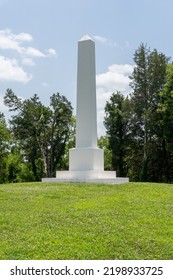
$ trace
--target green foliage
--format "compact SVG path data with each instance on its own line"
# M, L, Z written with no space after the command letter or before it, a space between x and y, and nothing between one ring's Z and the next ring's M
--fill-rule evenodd
M164 54L160 53L156 50L152 51L143 44L142 43L135 53L134 57L135 67L131 77L131 86L133 91L131 95L132 113L130 122L131 124L131 133L133 141L133 144L129 150L130 154L133 155L138 158L138 163L135 168L138 175L138 180L145 181L162 181L162 178L159 178L160 167L163 162L163 158L159 158L160 150L164 150L163 138L163 128L160 124L161 115L158 112L158 105L160 101L160 96L159 94L164 84L168 59ZM135 158L133 162L137 162ZM132 155L130 160L133 160ZM153 163L154 165L154 171L153 168Z
M0 185L0 192L1 197L0 210L0 259L11 260L43 259L52 260L83 259L90 260L94 259L98 260L133 259L142 260L146 259L173 260L173 222L172 218L173 212L172 206L173 196L173 185L164 184L132 183L117 185L85 184L25 183L21 184Z
M128 110L125 109L129 108L129 102L128 98L125 99L123 95L119 92L115 93L114 92L110 98L110 101L107 102L105 108L105 112L106 114L104 123L106 128L106 132L108 137L109 143L109 147L112 153L112 169L116 170L118 176L124 177L127 172L126 167L125 157L126 155L126 149L128 141Z
M46 107L43 105L36 94L31 98L23 101L15 95L12 91L8 89L3 102L9 107L11 111L15 111L17 113L10 119L11 130L20 147L23 152L23 156L29 168L31 168L31 173L34 180L40 180L43 176L50 177L55 176L56 169L61 167L62 158L65 152L66 144L69 138L72 114L72 108L70 103L66 98L58 93L52 95L50 99L50 106Z
M34 175L29 167L28 163L23 160L22 154L18 151L14 151L14 148L13 148L6 158L7 170L8 173L7 174L8 182L27 182L34 181Z
M173 133L172 135L173 119L172 109L173 107L173 64L168 64L169 60L163 53L159 53L155 48L152 52L146 45L141 44L134 54L134 59L135 65L134 70L131 76L131 82L130 84L132 91L130 95L127 99L120 93L115 94L113 93L105 107L105 123L106 131L109 141L109 148L112 154L112 169L116 169L119 176L128 176L133 181L138 181L173 182Z
M1 112L0 115L0 183L7 182L7 172L6 157L8 153L9 142L10 138L10 133L7 127L7 125L3 114Z
M111 150L109 148L109 140L108 136L101 136L98 140L98 147L104 150L104 169L107 170L111 170L112 168L111 162L112 156Z
M161 114L162 112L162 122L164 126L164 137L166 141L167 145L167 149L170 151L173 151L172 147L173 141L173 132L172 128L173 122L173 80L173 64L168 64L166 74L166 80L163 88L160 94L161 99L160 100L159 109L158 109Z
M69 149L74 148L75 148L76 142L75 144L76 140L76 117L74 116L72 116L71 121L69 124L70 125L69 128L69 138L66 144L65 148L65 152L63 156L62 155L61 165L60 165L62 170L69 170Z

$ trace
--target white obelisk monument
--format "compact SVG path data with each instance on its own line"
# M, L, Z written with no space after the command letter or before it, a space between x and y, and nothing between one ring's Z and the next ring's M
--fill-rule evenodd
M70 153L69 170L78 171L103 171L104 167L103 150L97 148L97 120L96 97L96 84L95 61L95 45L89 36L85 35L78 43L78 61L77 84L77 108L76 131L76 149L70 149Z
M83 182L118 183L129 182L128 178L116 178L116 171L104 171L104 154L103 149L99 149L97 145L97 117L96 94L96 82L95 59L95 43L87 34L78 41L78 56L77 79L77 99L76 122L76 147L69 150L69 171L56 171L56 178L43 178L42 181L59 182Z

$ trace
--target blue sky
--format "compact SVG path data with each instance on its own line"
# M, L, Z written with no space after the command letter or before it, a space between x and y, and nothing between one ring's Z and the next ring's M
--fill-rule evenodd
M172 34L173 20L173 0L167 0L53 0L0 0L0 112L4 112L7 117L9 116L8 110L3 104L3 97L7 88L11 88L17 95L23 98L30 98L33 94L37 93L44 104L49 106L49 97L55 92L59 92L67 97L75 109L76 97L77 50L77 42L83 35L87 34L95 41L96 51L96 67L98 122L98 131L99 135L104 134L103 120L105 103L113 92L119 90L126 94L130 93L128 77L133 70L133 55L135 51L139 46L141 42L145 43L153 49L154 48L170 57L173 57L173 38Z

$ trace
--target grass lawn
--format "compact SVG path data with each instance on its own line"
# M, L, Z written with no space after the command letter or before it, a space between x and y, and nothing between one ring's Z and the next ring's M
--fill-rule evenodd
M62 260L64 259L79 260L96 259L100 260L123 259L158 259L173 260L173 185L166 184L144 183L129 183L117 185L112 185L69 183L22 183L16 184L0 185L0 259L18 259L22 260L31 259L43 259L47 260L52 259Z

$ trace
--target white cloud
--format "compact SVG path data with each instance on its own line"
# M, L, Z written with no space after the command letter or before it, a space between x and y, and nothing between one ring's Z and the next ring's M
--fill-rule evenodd
M3 56L0 56L0 80L11 81L16 81L25 83L32 79L32 75L29 74L24 71L18 64L18 63L16 59L10 59Z
M35 64L31 58L24 57L22 60L22 63L25 65L30 66L34 66Z
M22 47L22 43L27 42L31 42L33 39L31 35L27 33L22 32L22 33L17 34L11 33L13 32L9 29L4 29L6 30L0 30L0 49L11 50L18 51L16 52L23 53L25 49L26 48Z
M104 88L106 90L110 90L114 91L115 89L119 91L122 90L123 92L126 88L129 82L129 81L128 77L122 74L114 72L108 71L108 72L101 74L97 76L97 85Z
M20 44L17 39L16 41L13 37L14 37L10 30L6 29L7 30L0 30L0 49L4 49L5 50L9 49L10 50L14 50L20 53L22 50L21 46L20 48Z
M25 42L31 42L33 39L32 35L27 33L22 32L18 34L14 34L10 29L6 29L4 30L0 30L0 49L12 50L16 51L25 56L40 57L38 58L54 56L56 55L56 51L54 49L50 48L44 53L41 51L35 48L30 46L28 47L24 47L22 44Z
M133 65L125 64L114 64L110 66L109 65L108 70L111 72L118 73L129 77L129 76L132 72L134 68L134 66Z
M25 54L31 57L35 57L42 58L47 56L44 54L44 53L37 49L32 47L29 47L25 49L24 52Z
M115 47L121 49L127 48L129 47L129 43L130 42L126 41L122 44L120 44L109 39L105 37L97 35L96 35L92 37L94 38L93 39L96 41L109 47Z
M100 43L101 43L110 47L118 47L118 44L117 43L112 41L109 39L108 38L97 35L93 36L93 38L94 40L99 42Z
M24 41L29 42L33 40L33 36L32 38L31 34L25 33L23 32L16 35L11 36L15 39L14 40L20 41Z
M109 41L106 37L102 37L102 36L95 35L94 38L96 41L103 43L108 43Z
M102 74L97 75L96 78L97 87L103 88L105 92L110 91L123 91L125 94L129 87L129 76L132 72L133 70L133 66L128 64L120 65L114 64L108 67L108 71Z
M51 57L56 56L56 50L51 48L49 48L46 52L47 56Z
M132 73L135 66L127 64L122 65L114 64L110 66L109 66L107 71L105 73L99 74L96 76L97 96L97 108L98 130L98 134L99 136L104 134L105 133L105 129L103 124L104 118L104 110L106 103L109 99L113 92L115 92L119 91L125 95L129 93L130 89L129 85L130 81L129 77Z
M10 29L3 29L5 30L0 30L0 49L4 51L4 56L1 56L0 75L0 79L3 80L9 80L16 81L27 82L31 80L32 76L25 72L23 68L18 64L23 63L21 64L29 66L33 66L35 65L34 60L34 58L41 58L52 57L56 55L56 51L50 47L45 53L40 50L29 45L33 40L33 39L32 35L28 33L22 32L18 34L13 33ZM11 55L13 54L8 51L13 51L15 54L16 59L11 59Z

